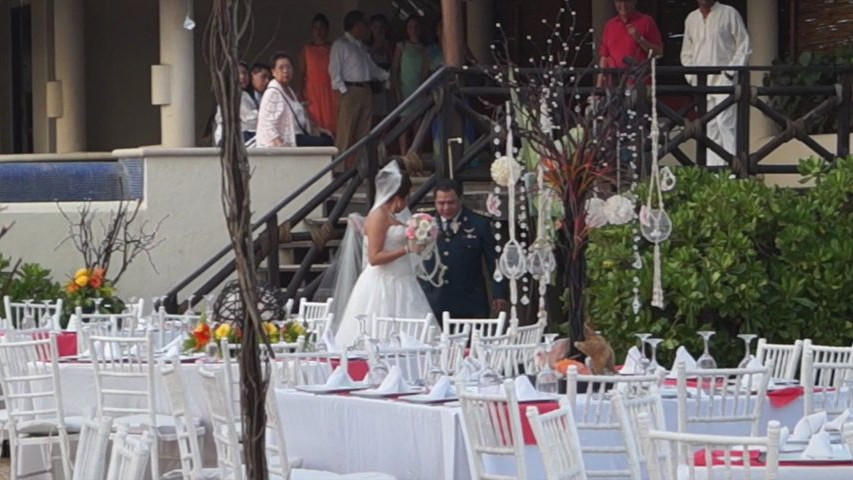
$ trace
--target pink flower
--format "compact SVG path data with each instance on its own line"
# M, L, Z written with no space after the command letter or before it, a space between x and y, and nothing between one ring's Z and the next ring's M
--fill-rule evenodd
M501 212L500 211L501 201L499 197L493 193L489 193L486 200L486 209L488 214L494 217L500 217Z
M406 227L405 232L406 238L410 240L415 238L415 228L410 225Z

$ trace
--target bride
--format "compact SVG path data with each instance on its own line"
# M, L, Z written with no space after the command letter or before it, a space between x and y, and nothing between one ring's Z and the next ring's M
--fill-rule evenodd
M396 216L407 209L408 197L412 184L400 160L394 159L378 172L376 178L376 197L375 202L364 222L364 267L357 279L342 314L334 316L338 325L334 343L343 348L352 345L360 334L360 325L356 316L365 315L369 323L374 316L408 318L423 318L432 311L427 299L418 282L410 254L421 254L423 246L410 246L405 234L405 226ZM337 292L343 289L336 286L336 301L344 301L347 292ZM342 263L348 261L344 247L339 258ZM351 224L346 235L350 235L358 227Z

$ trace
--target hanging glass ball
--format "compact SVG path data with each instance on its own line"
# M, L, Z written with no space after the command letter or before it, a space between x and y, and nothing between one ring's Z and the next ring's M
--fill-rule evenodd
M640 225L642 236L647 240L653 243L659 243L668 239L672 231L672 224L668 215L665 210L657 209L649 209L645 206L641 209L640 218Z
M513 239L506 244L499 260L499 266L500 270L504 276L510 279L518 279L526 272L526 260L523 249L519 243Z

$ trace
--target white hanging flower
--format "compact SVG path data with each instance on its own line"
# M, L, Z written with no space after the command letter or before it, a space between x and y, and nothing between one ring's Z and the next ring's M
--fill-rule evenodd
M500 209L501 203L500 197L493 193L489 193L486 200L486 210L488 214L494 217L500 217L501 213Z
M599 228L607 224L607 218L604 209L605 202L602 199L594 197L587 200L585 204L586 216L586 223L589 228Z
M613 195L604 203L603 210L605 216L608 222L613 225L623 225L633 220L635 216L634 209L634 202L628 197L621 195Z
M501 156L492 163L491 170L491 176L495 183L503 187L510 187L512 179L513 180L517 181L521 173L521 166L514 160L506 156Z

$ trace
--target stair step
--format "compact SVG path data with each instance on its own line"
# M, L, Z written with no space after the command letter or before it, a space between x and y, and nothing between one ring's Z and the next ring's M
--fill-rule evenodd
M287 264L285 265L279 265L279 270L282 272L289 272L294 273L299 270L300 266L299 264ZM321 264L312 264L309 268L309 272L321 272L327 270L331 264L325 263Z
M286 250L294 249L303 248L307 249L315 245L313 241L309 239L310 240L298 240L280 244L278 248ZM337 247L341 244L341 239L337 238L332 238L325 243L325 248Z

